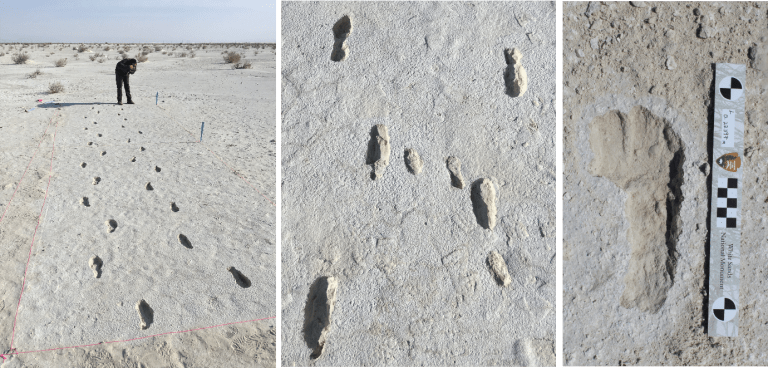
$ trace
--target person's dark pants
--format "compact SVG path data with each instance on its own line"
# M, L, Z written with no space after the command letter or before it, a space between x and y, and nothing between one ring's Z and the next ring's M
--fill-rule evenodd
M122 86L124 83L126 96L128 101L132 100L130 91L129 82L129 73L124 74L116 73L117 97L118 102L122 102Z

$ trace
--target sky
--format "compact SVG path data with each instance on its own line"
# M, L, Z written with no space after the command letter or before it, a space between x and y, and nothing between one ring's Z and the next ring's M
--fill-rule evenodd
M276 42L276 0L132 0L128 1L102 0L0 0L0 42L59 43L236 43L244 42L271 43Z

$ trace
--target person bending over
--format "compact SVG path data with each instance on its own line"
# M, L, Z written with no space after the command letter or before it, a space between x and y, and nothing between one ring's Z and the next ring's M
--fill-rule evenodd
M117 92L117 97L118 105L122 105L122 86L124 83L127 100L127 104L134 104L131 97L129 83L129 75L135 73L137 64L137 59L124 59L117 63L115 71L116 76Z

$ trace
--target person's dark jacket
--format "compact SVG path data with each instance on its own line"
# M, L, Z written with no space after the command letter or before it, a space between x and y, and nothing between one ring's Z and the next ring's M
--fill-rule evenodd
M128 73L133 74L135 73L137 64L137 60L135 59L124 59L119 62L118 62L116 66L115 73L121 74L124 75ZM132 64L134 67L132 70L130 67Z

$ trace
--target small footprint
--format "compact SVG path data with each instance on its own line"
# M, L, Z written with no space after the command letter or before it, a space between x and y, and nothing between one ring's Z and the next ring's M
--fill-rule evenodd
M473 185L471 195L471 199L473 207L473 211L476 217L478 224L487 229L493 230L497 222L496 190L491 180L486 178L483 178L476 181Z
M180 243L181 244L185 247L189 249L193 249L193 247L191 243L188 238L184 235L183 234L179 234L178 239Z
M86 127L84 127L84 130L88 130L88 128Z
M464 179L461 173L461 161L457 157L449 156L446 162L447 167L450 173L451 181L453 186L459 189L463 189L465 184L464 183Z
M83 162L80 164L81 168L85 168L86 167L86 163L84 162Z
M93 124L97 124L97 122L93 122Z
M508 271L508 267L504 259L498 252L494 250L489 253L487 261L498 283L503 286L508 286L511 282L511 277Z
M162 169L157 166L155 166L155 170L156 172L160 172L161 170Z
M101 178L99 177L94 177L93 180L93 185L97 185L101 180Z
M102 151L101 156L102 156L106 155L106 151Z
M88 142L88 145L92 145L94 143L92 142Z
M82 197L81 201L80 202L83 206L88 207L90 207L89 201L88 197Z
M131 160L129 161L134 162L136 161L136 157L134 155L134 158L133 156Z
M144 147L140 147L140 151L145 151L145 148Z
M171 202L170 206L172 211L174 212L178 212L179 210L179 209L175 203L176 202Z
M139 134L143 134L142 131L138 131Z
M389 160L391 151L390 140L387 127L383 125L379 124L371 128L370 134L370 138L366 155L366 164L373 165L373 170L370 177L375 180L382 177L384 171L389 164Z
M312 351L309 358L316 361L322 354L324 346L327 341L328 334L332 326L331 319L335 304L338 285L338 280L331 276L327 276L319 278L311 285L304 310L305 314L303 333L304 331L304 339L307 345Z
M527 73L521 64L522 54L518 49L514 48L515 49L505 49L504 52L505 58L508 65L504 73L504 78L507 91L507 94L512 97L518 97L523 95L527 90L528 79L527 78Z
M118 225L116 221L112 219L109 220L105 222L107 223L105 223L108 229L108 233L110 233L114 232Z
M98 256L94 256L90 258L89 262L89 266L92 270L95 278L100 278L101 274L101 270L103 263L103 262Z
M127 141L127 143L130 143L131 142L130 137Z
M141 322L140 329L144 330L148 329L153 322L154 313L152 309L145 300L141 299L137 303L135 307L139 315L140 321Z
M346 44L346 40L352 29L351 19L346 15L345 15L336 22L332 29L335 38L331 58L331 60L337 62L345 60L348 56L349 52L348 45Z
M99 132L98 137L102 137L102 133L101 135Z
M227 270L228 271L232 274L237 284L243 288L248 288L252 285L251 284L250 280L234 267L228 267Z
M423 161L420 157L416 150L409 148L404 151L404 157L405 163L407 168L412 174L417 175L422 172L423 165Z
M149 181L146 185L146 190L149 190L150 191L154 189L152 186L150 182Z

